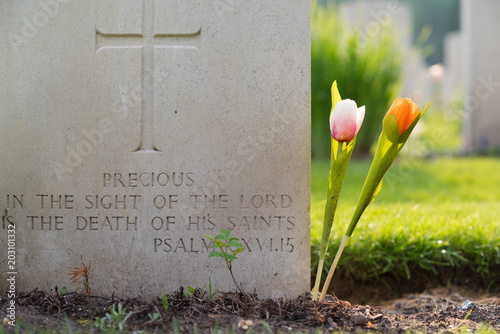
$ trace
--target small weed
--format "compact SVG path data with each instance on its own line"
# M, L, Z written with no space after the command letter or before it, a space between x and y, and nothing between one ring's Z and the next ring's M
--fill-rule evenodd
M126 309L122 307L121 303L119 303L117 311L114 304L109 312L111 313L106 313L105 317L100 318L96 317L95 326L101 330L112 334L115 330L124 331L126 322L131 315L136 312L132 312L126 313Z
M171 326L174 334L180 334L181 332L178 322L176 318L173 318L171 322Z
M71 271L67 275L72 275L71 280L76 287L75 293L79 293L78 292L81 287L82 291L80 293L83 295L89 296L92 295L92 292L90 284L90 280L93 276L93 273L91 273L91 260L87 266L84 262L81 256L81 266L77 268L73 268L67 267Z
M192 295L193 295L196 290L197 289L190 286L188 286L188 290L187 292L185 291L183 292L184 296L188 297ZM203 291L205 289L206 285L199 289Z
M214 242L210 247L213 248L219 248L221 251L212 251L209 255L209 257L220 257L225 260L226 264L234 283L240 292L247 297L251 299L237 283L232 270L232 261L237 259L236 255L243 251L243 247L238 238L232 237L229 236L230 232L229 230L221 230L219 235L213 237L206 235L205 237ZM231 251L231 247L236 248Z
M209 281L208 288L209 286L208 297L210 299L211 299L217 294L222 292L219 291L212 293L211 279L209 276Z
M151 323L155 323L159 321L161 318L160 314L158 313L154 313L152 314L148 314L148 315L150 319Z
M199 289L202 291L204 299L207 292L208 292L208 299L211 299L217 294L222 292L219 291L212 293L211 279L209 276L208 291L206 291L205 292L205 288L208 286L206 284L202 287ZM193 295L196 290L197 289L190 286L188 286L188 291L183 294L187 297Z
M66 327L66 330L68 334L73 334L73 331L70 323L66 314L64 314L64 319Z
M168 295L166 294L165 293L162 297L162 304L166 315L168 312L169 304L168 299Z
M84 326L91 326L93 324L92 320L87 319L83 318L77 320L75 321Z

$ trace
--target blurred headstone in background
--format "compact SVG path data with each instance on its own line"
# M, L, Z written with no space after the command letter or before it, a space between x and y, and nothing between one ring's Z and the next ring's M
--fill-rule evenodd
M443 101L445 104L449 104L458 99L462 99L463 89L463 68L462 35L460 32L449 33L445 38L444 43L444 57L445 75L442 92L443 94Z
M500 49L500 43L497 42L500 35L500 0L461 0L461 22L463 33L464 80L465 84L464 110L466 114L465 133L465 150L484 153L492 152L495 148L500 148L500 63L499 59Z

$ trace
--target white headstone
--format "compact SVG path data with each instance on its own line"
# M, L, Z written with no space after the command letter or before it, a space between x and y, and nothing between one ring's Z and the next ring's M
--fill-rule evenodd
M222 258L209 258L208 235L215 236L223 228L242 241L245 249L233 263L234 275L244 290L264 296L295 296L310 289L310 239L309 234L310 172L310 2L282 0L262 2L244 1L105 0L79 1L30 0L0 2L0 78L0 141L2 145L0 163L1 255L14 248L16 264L7 268L7 261L0 265L0 291L5 288L8 275L15 275L17 289L64 287L72 291L68 267L78 267L81 259L93 269L92 288L95 295L156 296L185 286L202 287L211 279L213 290L236 290ZM15 242L7 237L15 223Z
M376 38L382 29L393 26L397 29L396 33L398 36L403 47L408 48L411 46L411 37L412 25L411 8L407 5L394 1L375 0L375 1L362 0L360 1L341 3L340 7L341 17L346 18L351 24L357 28L362 38Z
M500 47L498 40L500 33L500 2L496 0L462 0L461 7L461 17L464 40L463 44L465 93L464 103L467 119L465 128L466 150L476 150L483 151L493 147L500 147L500 113L498 107L500 103L500 63L499 59Z
M448 103L460 97L463 93L463 54L462 37L459 32L454 32L446 35L444 42L444 64L446 69L446 73L443 85L443 101Z

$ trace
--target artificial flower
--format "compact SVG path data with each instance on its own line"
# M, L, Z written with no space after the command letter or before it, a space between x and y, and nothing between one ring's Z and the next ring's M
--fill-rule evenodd
M358 132L364 119L365 111L365 106L358 108L356 102L350 99L346 99L337 102L330 116L330 127L333 138L341 143L346 142L350 142Z

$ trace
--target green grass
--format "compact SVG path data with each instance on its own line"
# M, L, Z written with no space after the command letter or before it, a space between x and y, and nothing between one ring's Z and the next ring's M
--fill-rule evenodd
M500 159L492 157L442 157L430 159L421 159L422 154L414 154L413 150L418 149L421 143L437 142L436 146L426 145L427 152L450 152L459 142L458 137L460 122L456 119L447 119L445 113L429 113L420 136L406 147L385 176L382 190L375 200L366 210L348 243L339 264L339 270L356 279L379 279L382 274L389 273L399 279L410 279L414 270L424 270L436 274L443 269L463 269L484 280L484 284L490 287L500 282ZM372 160L358 160L352 159L347 172L334 222L327 260L326 273L349 223L370 164ZM313 274L314 276L320 240L329 166L329 161L312 161L311 225Z

